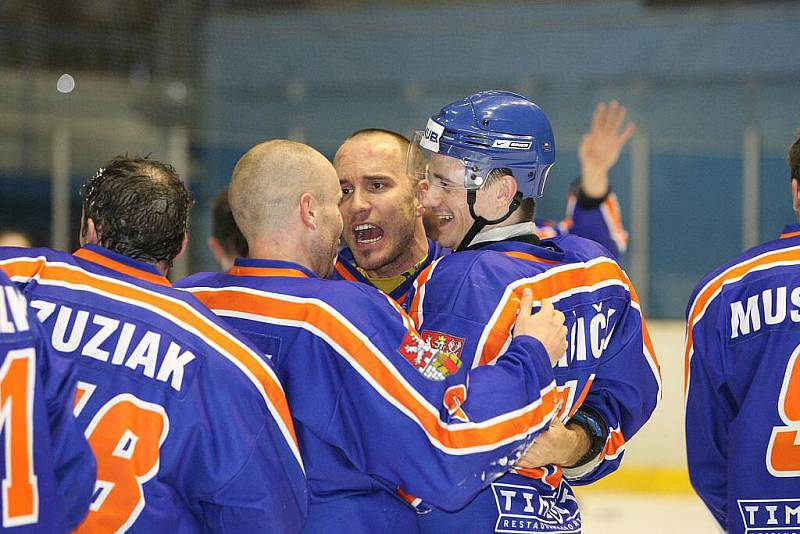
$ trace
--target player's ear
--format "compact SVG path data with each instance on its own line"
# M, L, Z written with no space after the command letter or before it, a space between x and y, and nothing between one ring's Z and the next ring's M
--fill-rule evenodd
M799 219L800 217L800 182L796 179L792 178L791 181L791 188L792 194L793 208Z
M429 187L427 180L419 180L415 186L415 215L418 217L422 217L425 213L425 209L423 203L424 198L428 191Z
M87 218L84 223L81 230L80 241L81 246L88 244L97 245L98 243L98 237L96 228L93 219Z
M496 192L498 202L501 207L505 207L510 204L518 190L517 183L514 177L506 174L500 177L498 181L498 186Z
M306 227L311 230L317 230L317 212L318 204L314 196L310 193L306 192L301 195L299 202L300 216L301 220Z
M188 232L184 232L182 240L181 247L179 251L173 259L173 261L174 261L180 258L184 253L187 248L188 244Z

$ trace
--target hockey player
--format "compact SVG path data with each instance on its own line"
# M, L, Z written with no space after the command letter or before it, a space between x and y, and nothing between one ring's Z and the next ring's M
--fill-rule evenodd
M424 531L490 532L579 532L580 515L569 484L587 484L617 469L627 440L648 420L660 396L660 372L652 350L641 311L632 283L608 251L596 243L570 234L542 242L535 234L533 198L541 196L547 175L555 159L555 145L550 123L540 108L523 96L503 91L486 91L445 106L414 139L409 161L425 160L429 188L423 202L440 219L440 243L457 251L436 261L418 276L409 307L424 340L446 344L456 341L464 347L462 370L448 378L456 407L470 401L468 392L461 389L466 373L494 363L508 343L520 292L531 287L536 300L549 298L566 316L569 346L554 371L561 396L560 418L567 426L555 422L510 474L496 481L474 501L456 513L433 512L420 516ZM469 409L458 412L467 420L473 420ZM505 393L499 386L496 400L500 402ZM550 448L550 442L573 444ZM551 431L562 436L548 438Z
M399 302L403 301L417 274L435 259L449 252L430 237L438 231L438 218L421 208L420 199L428 183L418 175L407 173L406 163L409 141L400 134L385 130L369 129L353 133L337 151L334 162L344 193L341 209L344 221L344 237L348 247L340 252L334 277L372 284L389 294ZM594 113L589 132L584 135L578 152L581 165L581 180L568 196L566 218L559 224L537 218L535 232L543 240L566 232L596 240L618 255L624 252L627 244L627 234L622 226L616 196L609 188L608 171L616 162L623 147L636 128L631 122L623 127L626 109L613 100L609 105L599 104ZM426 221L435 221L423 227L423 212Z
M249 259L238 259L229 274L197 274L181 282L197 297L256 343L272 359L286 388L303 455L307 462L310 500L306 532L415 532L415 511L397 495L398 486L446 509L458 509L504 472L553 416L555 397L551 366L567 346L562 315L546 305L539 316L524 310L516 321L515 337L495 369L485 368L469 373L470 382L462 386L471 396L464 408L474 409L471 422L463 422L458 408L446 394L445 377L460 367L461 346L422 342L409 317L386 295L367 285L324 279L332 270L343 222L338 208L341 192L334 167L319 153L306 145L275 139L251 148L236 165L229 190L232 213L249 244ZM501 383L504 389L503 402L495 400Z
M116 158L100 169L84 188L80 250L72 254L44 249L0 249L0 267L24 288L55 352L76 362L78 382L75 409L78 425L85 433L97 459L97 482L91 508L77 532L117 532L133 529L140 532L257 532L267 527L274 532L298 532L302 525L307 501L303 469L285 396L269 362L191 296L172 287L165 274L186 243L191 197L172 167L144 158Z
M74 385L72 361L53 354L44 342L45 336L33 312L29 312L27 301L0 270L0 405L3 439L0 443L0 460L3 478L1 532L66 532L77 526L88 511L96 474L95 461L86 439L76 425L72 412Z
M211 235L206 242L208 247L223 272L232 268L235 257L247 257L247 242L236 225L227 198L227 190L223 190L215 197L212 208L212 222Z
M787 225L779 238L750 249L705 277L694 291L687 307L686 374L686 438L690 479L695 489L724 531L733 533L797 531L800 521L800 348L800 224ZM794 211L800 210L800 141L799 137L789 150L790 184Z

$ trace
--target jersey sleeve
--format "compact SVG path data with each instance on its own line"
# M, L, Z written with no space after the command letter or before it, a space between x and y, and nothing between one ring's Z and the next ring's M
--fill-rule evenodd
M287 392L301 388L308 393L293 401L292 412L302 425L322 440L338 448L359 470L401 486L405 491L446 510L455 510L465 505L487 485L503 474L551 419L556 408L552 370L540 344L531 338L520 339L513 349L520 359L515 365L495 370L499 373L514 375L526 400L515 405L502 406L496 402L497 387L477 386L487 378L481 376L461 383L455 392L445 377L456 365L456 343L444 348L421 336L408 316L385 295L372 288L352 286L368 298L359 299L359 314L325 315L324 320L337 321L327 327L321 317L312 320L325 335L309 337L312 351L299 350L281 357L278 367L285 370ZM448 400L450 396L488 406L479 417L464 417L458 400ZM306 351L311 358L300 357Z
M628 234L623 225L620 206L616 194L610 191L606 196L598 199L586 197L581 191L579 185L575 185L569 193L567 200L565 217L557 226L562 234L572 234L589 239L604 246L616 259L627 251Z
M688 465L691 484L723 529L727 530L728 521L727 500L727 457L728 429L735 414L734 404L724 376L723 357L724 349L720 341L725 335L719 323L721 316L719 296L710 303L700 319L687 326L686 365L686 408L685 429Z
M55 473L58 491L64 503L68 525L72 529L80 523L88 511L96 478L96 461L88 442L78 427L73 415L76 382L73 360L55 354L47 348L46 344L40 341L39 351L41 355L39 359L49 421ZM30 326L36 329L40 340L46 339L40 324L34 320ZM29 316L35 316L32 308Z
M304 499L298 501L298 494L287 481L281 461L274 453L276 445L269 430L269 424L263 424L256 437L252 451L237 473L222 487L201 501L204 523L209 532L230 533L262 531L267 524L272 532L296 533L300 531L305 519L307 504Z
M638 301L627 298L620 312L620 317L607 341L607 345L596 371L590 388L582 404L589 407L601 416L608 431L608 436L604 447L598 456L584 465L574 468L565 468L564 473L573 485L585 485L600 479L618 469L624 454L625 445L649 419L661 398L661 380L660 369Z
M281 409L276 400L283 396L283 391L269 393L268 400L264 399L249 377L223 362L213 364L207 360L199 391L205 393L194 411L204 414L207 428L192 432L189 442L181 446L189 457L180 462L186 484L185 492L192 502L198 503L210 532L260 532L266 524L275 532L297 532L302 528L307 511L307 499L305 477L298 453L289 444L285 434L293 432L292 428L280 428L281 416L274 411ZM263 371L272 370L269 361L258 354ZM251 376L259 380L260 373L250 361ZM231 356L208 354L221 360ZM239 359L241 365L248 365L247 360ZM279 387L275 376L275 388Z

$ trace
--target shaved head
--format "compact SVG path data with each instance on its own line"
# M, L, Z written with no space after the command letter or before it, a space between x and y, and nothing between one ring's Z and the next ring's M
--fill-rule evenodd
M329 196L338 194L338 182L333 166L321 153L304 144L286 140L271 140L252 147L239 161L234 169L229 190L229 202L237 224L248 242L258 241L262 235L280 232L290 221L290 216L304 193L310 193L320 200L327 200Z
M342 220L339 208L341 193L335 169L323 155L307 145L287 140L271 140L255 146L242 157L235 167L229 188L229 203L237 225L247 240L250 257L255 258L290 261L303 265L322 277L327 277L333 268L337 252L337 244L342 231Z

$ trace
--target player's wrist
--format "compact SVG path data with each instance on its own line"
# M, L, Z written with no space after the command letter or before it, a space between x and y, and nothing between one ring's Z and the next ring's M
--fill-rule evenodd
M561 465L566 468L574 468L583 466L595 460L601 453L605 446L608 436L608 428L602 416L595 410L586 406L582 406L573 416L567 425L568 428L576 429L580 428L582 436L588 438L588 447L584 442L583 453L574 463L566 464Z
M581 426L573 423L568 423L566 427L571 445L568 449L568 452L559 464L560 465L568 467L576 465L589 452L591 445L591 440L589 435L585 429Z
M581 176L579 186L583 195L589 199L598 199L603 198L608 195L609 189L609 180L607 171L604 171L585 167L581 167Z

